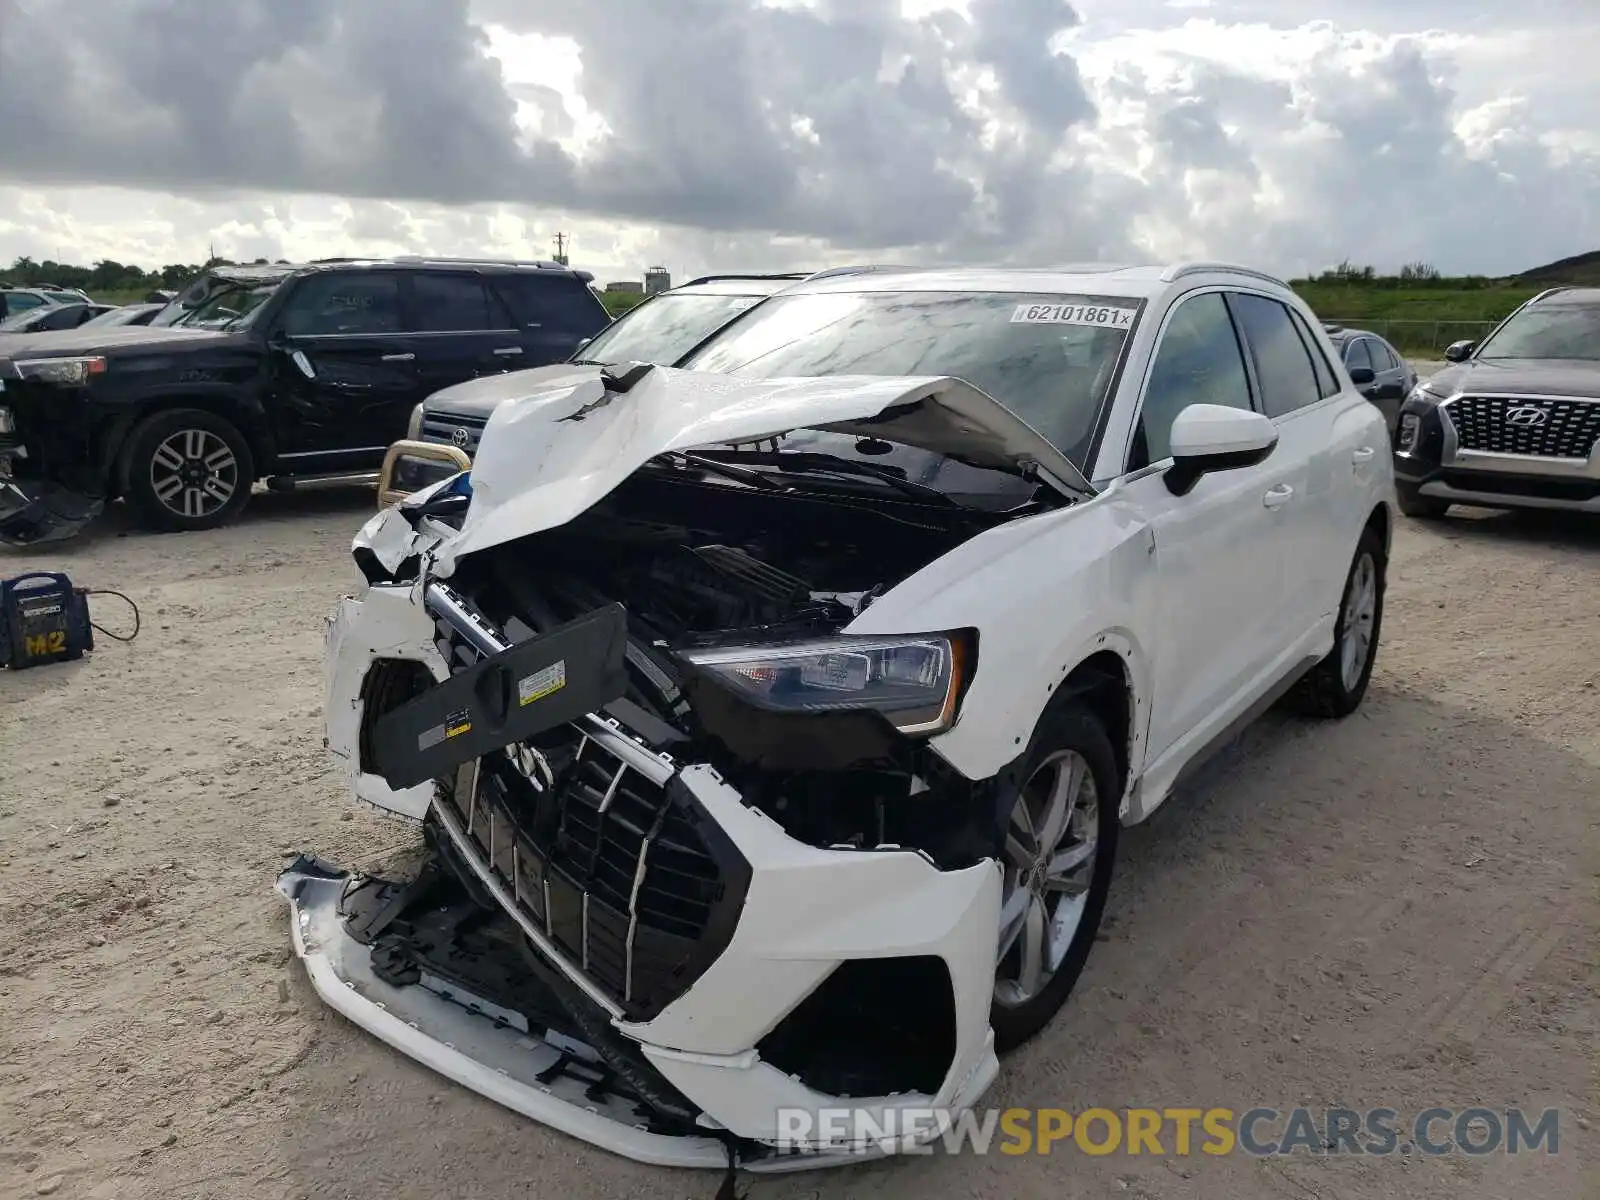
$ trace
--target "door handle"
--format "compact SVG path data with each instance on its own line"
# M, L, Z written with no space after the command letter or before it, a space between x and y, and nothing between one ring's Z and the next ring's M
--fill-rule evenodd
M1289 502L1295 493L1292 486L1285 484L1279 484L1270 489L1264 494L1263 501L1265 508L1277 508Z
M1370 447L1361 447L1352 452L1352 461L1354 465L1359 466L1363 465L1371 461L1375 455L1375 450Z
M381 361L386 362L409 362L415 360L415 353L409 353L387 354L383 355Z
M494 349L493 354L500 356L513 356L520 355L524 352L522 347L506 347Z

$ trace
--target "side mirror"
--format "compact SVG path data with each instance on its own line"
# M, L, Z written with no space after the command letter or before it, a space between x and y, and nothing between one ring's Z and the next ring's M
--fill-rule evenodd
M1353 384L1359 387L1372 384L1376 378L1376 372L1371 367L1354 367L1349 369L1349 375Z
M1256 465L1268 457L1278 443L1278 433L1271 420L1257 412L1210 404L1192 404L1179 413L1171 429L1170 443L1174 464L1164 475L1167 488L1175 497L1188 494L1205 474Z
M1451 344L1444 350L1444 357L1448 362L1459 363L1468 359L1476 347L1476 343L1470 340L1462 340Z

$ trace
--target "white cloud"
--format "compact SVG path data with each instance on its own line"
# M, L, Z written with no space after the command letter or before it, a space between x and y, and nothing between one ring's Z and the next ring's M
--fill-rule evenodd
M151 0L87 0L72 6L0 0L0 139L0 263L19 255L159 263L197 260L209 245L235 258L430 251L548 257L557 230L571 234L573 260L605 277L635 276L657 261L675 270L799 267L859 259L1064 259L1201 254L1240 258L1290 274L1349 257L1383 266L1423 257L1450 271L1510 271L1600 244L1600 80L1588 67L1600 54L1600 11L1586 0L1531 0L1506 16L1430 0L1351 0L1331 22L1308 0L972 0L682 0L681 10L647 0L594 7L575 0L469 0L412 0L245 0L180 24ZM29 107L27 83L36 72L85 102Z

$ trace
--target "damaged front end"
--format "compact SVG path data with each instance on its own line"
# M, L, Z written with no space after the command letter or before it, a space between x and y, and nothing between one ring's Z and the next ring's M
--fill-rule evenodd
M506 1106L609 1149L657 1164L789 1169L900 1149L939 1135L936 1126L865 1140L796 1137L788 1114L854 1108L881 1130L902 1130L896 1114L970 1107L998 1071L989 1024L1000 902L996 782L967 780L927 743L954 721L980 651L974 630L852 636L849 626L880 595L1017 510L922 503L907 488L765 487L722 465L660 453L573 502L577 515L519 536L469 539L486 482L461 475L374 516L356 546L368 588L342 604L328 634L328 740L357 798L422 825L430 854L414 879L364 879L303 859L279 883L295 908L296 944L324 998L390 1044Z
M64 540L75 536L101 515L105 506L104 489L94 468L95 458L81 421L44 418L50 404L76 404L74 394L59 400L53 393L61 389L24 378L20 369L8 359L0 358L0 544L22 547ZM61 360L75 364L84 360Z

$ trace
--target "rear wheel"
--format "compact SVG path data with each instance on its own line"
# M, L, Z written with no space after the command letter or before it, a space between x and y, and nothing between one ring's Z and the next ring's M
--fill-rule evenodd
M1360 539L1347 579L1337 618L1335 642L1328 654L1302 679L1289 697L1293 706L1306 715L1339 719L1355 711L1364 698L1375 662L1381 627L1386 579L1386 565L1381 536L1369 527Z
M1111 879L1119 827L1120 772L1106 729L1090 710L1074 702L1046 715L1037 730L1018 777L1024 781L1014 799L1005 833L1001 919L991 1017L998 1052L1007 1052L1033 1037L1063 1006L1086 962L1100 924Z
M145 527L171 531L211 529L227 522L246 504L254 478L254 464L248 443L239 429L226 419L204 410L182 409L156 413L131 433L124 463L124 494Z
M1399 509L1406 516L1419 519L1438 519L1444 517L1451 507L1449 502L1433 497L1422 495L1416 486L1396 482L1396 496Z

